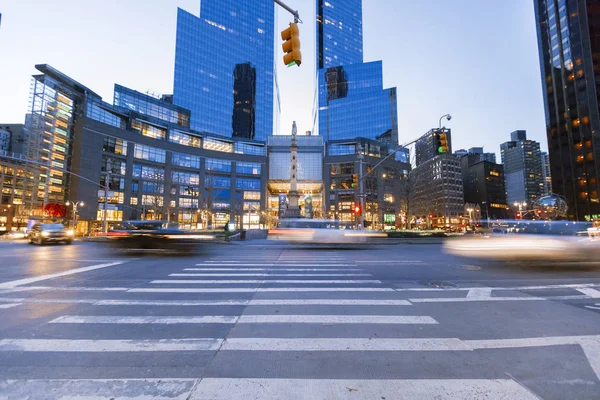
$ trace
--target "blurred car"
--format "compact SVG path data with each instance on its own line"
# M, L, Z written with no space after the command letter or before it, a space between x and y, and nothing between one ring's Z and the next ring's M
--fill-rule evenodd
M34 244L43 245L49 243L58 243L62 242L69 245L72 244L74 234L73 230L67 229L63 224L57 223L40 223L33 225L27 237L30 244Z
M7 232L5 236L7 239L18 240L27 238L27 234L25 232L19 231L10 231L12 232Z
M478 238L464 238L447 241L444 245L444 250L450 254L486 260L513 261L532 261L575 262L600 261L600 238L590 234L591 224L587 223L566 221L520 221L512 224L511 228L501 227L494 227L491 234Z
M170 227L167 221L132 220L126 221L107 232L108 243L119 250L128 251L140 251L149 252L153 251L177 253L187 253L197 249L202 242L212 241L216 241L216 236L212 234L193 232Z
M366 243L368 237L387 237L387 234L357 230L345 229L344 225L340 226L340 222L332 220L306 219L283 219L279 221L277 228L268 231L268 239L289 242L309 244L347 244Z

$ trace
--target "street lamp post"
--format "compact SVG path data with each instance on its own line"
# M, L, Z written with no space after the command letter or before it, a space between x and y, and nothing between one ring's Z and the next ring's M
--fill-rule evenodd
M439 120L439 127L438 129L442 130L442 121L445 117L449 122L452 118L453 117L449 114L444 114L446 115L441 116Z
M521 213L523 207L527 207L527 202L523 201L525 202L514 202L514 206L517 207L518 207L519 213ZM522 217L522 214L521 215Z
M74 202L68 201L64 204L67 206L73 205L72 212L72 225L74 230L76 223L76 218L77 208L80 206L85 206L85 202L84 201L80 201Z
M467 210L469 213L469 226L473 225L472 224L472 216L473 208L468 208Z

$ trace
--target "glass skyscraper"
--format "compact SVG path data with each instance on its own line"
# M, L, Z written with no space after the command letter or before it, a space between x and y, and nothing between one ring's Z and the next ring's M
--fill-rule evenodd
M178 11L173 103L191 111L190 128L225 136L233 136L259 140L264 140L274 132L274 122L279 110L274 63L274 42L275 8L273 0L201 0L200 18L180 9Z
M599 106L600 90L598 84L600 80L600 21L599 2L595 0L534 0L535 10L547 129L549 157L553 192L565 196L569 206L569 217L580 220L600 217L600 113Z
M383 89L382 61L363 63L362 14L362 0L316 0L317 20L316 29L317 69L318 89L314 119L319 133L326 140L351 139L359 137L375 139L385 134L394 143L398 143L397 110L396 88Z

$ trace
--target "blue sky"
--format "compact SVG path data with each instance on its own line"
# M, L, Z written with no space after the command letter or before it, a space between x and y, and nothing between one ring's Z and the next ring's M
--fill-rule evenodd
M532 0L363 0L364 61L383 60L385 87L398 87L399 133L401 143L412 140L436 125L441 114L451 113L454 119L445 125L453 129L453 149L484 146L487 151L499 152L499 144L508 140L511 130L526 129L529 138L540 141L546 150L545 126ZM0 28L0 123L22 122L28 105L30 77L36 63L48 63L102 95L105 100L111 102L114 82L145 92L172 93L176 14L177 6L198 15L200 0L109 0L91 2L78 0L19 0L1 2L2 24ZM304 23L300 26L303 52L303 66L287 68L280 63L281 49L277 48L282 111L280 133L290 133L292 119L297 121L300 132L312 129L312 112L314 93L314 0L287 0L288 4L299 10ZM282 30L290 20L291 16L280 9L277 19Z

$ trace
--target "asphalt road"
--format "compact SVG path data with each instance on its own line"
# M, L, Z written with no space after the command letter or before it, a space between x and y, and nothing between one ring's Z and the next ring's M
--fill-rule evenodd
M0 245L0 399L308 399L600 399L600 266L498 265L443 255L440 244L400 244L347 249L274 246L260 242L214 246L194 256L120 255L96 243L77 243L71 246L30 246L25 243L2 241Z

